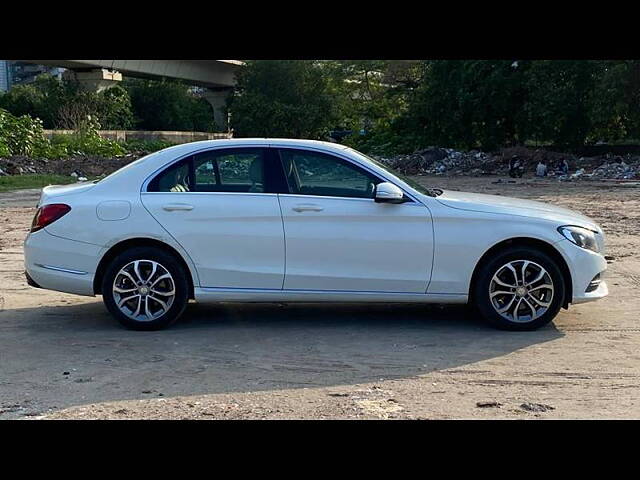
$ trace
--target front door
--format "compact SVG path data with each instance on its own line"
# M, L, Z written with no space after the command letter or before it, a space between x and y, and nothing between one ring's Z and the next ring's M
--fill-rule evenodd
M277 193L270 193L266 148L235 148L198 153L173 165L161 173L149 184L148 191L142 194L142 202L150 213L187 252L195 264L202 287L281 289L284 277L284 235Z
M330 155L308 150L281 148L279 151L291 193L279 195L284 224L286 253L285 289L366 292L425 293L430 278L433 252L433 237L430 213L424 205L411 200L401 204L375 203L374 198L375 186L381 179L346 160Z

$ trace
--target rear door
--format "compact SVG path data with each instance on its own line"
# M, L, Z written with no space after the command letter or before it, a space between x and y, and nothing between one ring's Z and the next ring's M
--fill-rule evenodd
M303 149L279 148L290 192L280 196L285 233L286 259L285 289L368 292L425 293L430 278L433 252L433 237L430 211L421 203L411 200L401 204L378 203L374 201L375 186L384 180L348 161L326 153Z
M156 176L142 195L142 203L154 217L187 252L196 266L202 287L281 289L284 277L284 235L278 198L273 188L268 148L248 148L244 147L201 152L179 161Z

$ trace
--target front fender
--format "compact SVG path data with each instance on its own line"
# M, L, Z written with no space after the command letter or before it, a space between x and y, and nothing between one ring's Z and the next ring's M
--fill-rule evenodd
M450 208L443 205L430 206L434 223L434 257L432 277L427 293L446 293L465 294L469 292L472 276L476 266L482 257L493 247L505 241L516 238L527 238L544 242L552 246L562 240L553 222L541 219L511 215L474 212Z

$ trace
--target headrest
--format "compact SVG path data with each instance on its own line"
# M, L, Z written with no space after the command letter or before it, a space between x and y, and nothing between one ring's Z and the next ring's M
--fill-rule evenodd
M249 176L251 181L255 183L263 183L263 164L261 158L257 158L252 161L249 170Z

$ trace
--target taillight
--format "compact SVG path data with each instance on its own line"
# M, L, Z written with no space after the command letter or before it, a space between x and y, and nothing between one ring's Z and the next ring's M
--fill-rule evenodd
M59 219L70 211L71 207L65 204L51 204L38 208L31 225L31 232L35 232L49 225Z

